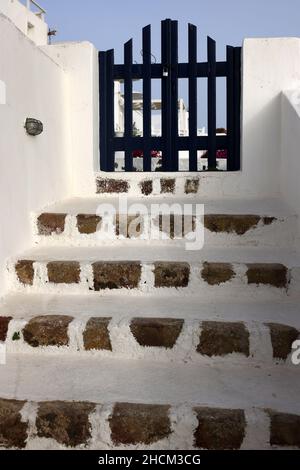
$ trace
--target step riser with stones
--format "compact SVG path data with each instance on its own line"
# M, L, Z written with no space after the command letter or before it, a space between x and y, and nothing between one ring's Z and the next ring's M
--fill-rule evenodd
M54 213L41 213L34 221L34 232L38 243L73 246L96 246L118 240L122 242L133 240L140 240L142 244L146 240L164 243L185 243L190 235L195 238L195 230L198 237L202 232L204 223L204 245L221 246L274 246L283 245L284 247L293 245L296 222L295 216L277 217L246 214L242 215L224 214L206 214L204 218L194 216L188 217L180 215L146 216L137 214L125 216L118 214L108 219L104 223L102 217L95 214L82 213L78 214Z
M209 175L133 175L98 177L94 198L66 200L48 207L44 213L32 216L36 247L8 264L9 281L19 300L1 306L0 323L0 353L6 352L6 363L1 370L0 396L24 401L0 400L0 448L53 449L77 448L96 449L264 449L300 447L300 414L299 410L300 378L292 359L293 346L299 337L298 303L300 288L300 258L293 250L296 220L287 207L271 201L235 200L241 182L239 174L219 174ZM114 203L120 194L131 196L133 203L141 201L147 207L153 202L196 203L206 197L204 225L205 249L192 251L186 248L177 231L180 224L174 222L169 239L146 243L147 236L127 237L128 222L122 230L120 215L111 238L99 237L97 208L102 202ZM156 217L157 234L166 236L167 225ZM202 224L195 219L191 223L192 232ZM139 223L146 234L146 218ZM137 225L134 211L131 225Z
M104 196L124 194L136 197L161 197L180 196L193 198L197 195L206 198L221 198L235 196L238 192L241 198L243 192L239 189L240 183L240 175L237 173L227 174L223 172L204 174L186 175L178 175L174 177L174 174L155 174L146 177L140 174L128 174L121 176L118 174L107 177L99 176L96 180L95 189L95 193ZM257 197L254 192L252 197ZM249 196L249 190L246 195Z
M7 353L67 354L74 353L110 358L140 359L167 362L203 362L207 363L211 361L252 364L264 363L269 365L276 364L284 364L294 367L292 363L293 343L300 338L299 330L294 327L277 323L239 322L204 321L167 318L130 318L90 317L84 320L61 314L39 316L26 320L0 316L0 341L6 345Z
M28 260L19 261L11 266L10 270L12 283L17 290L26 288L33 292L80 293L111 293L112 291L128 295L130 291L134 294L140 292L144 294L159 293L163 295L172 293L180 295L199 295L207 297L211 296L238 295L239 297L255 295L279 296L296 294L299 281L297 268L289 269L281 264L269 263L265 264L253 263L246 264L240 263L217 263L203 262L199 263L177 262L165 262L145 263L137 261L106 261L100 262L56 261L47 262Z
M217 407L157 404L114 403L102 404L86 402L72 402L56 401L32 402L0 399L0 445L4 449L64 449L68 448L85 449L144 449L210 449L264 449L300 447L300 419L298 415L256 408L248 409L229 409Z

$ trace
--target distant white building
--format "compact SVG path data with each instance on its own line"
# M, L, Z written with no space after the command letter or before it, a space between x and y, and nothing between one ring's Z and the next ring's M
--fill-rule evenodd
M124 95L122 94L120 82L115 82L115 132L118 133L123 134L124 130ZM134 90L133 95L133 121L136 132L141 135L143 134L143 93ZM188 131L189 113L183 100L181 97L178 101L178 127L180 136L188 136ZM161 99L152 99L152 136L161 136Z
M124 132L124 96L122 92L122 87L120 82L115 82L115 129L116 135L123 136ZM133 91L133 124L136 135L143 135L143 93L138 91ZM179 136L189 136L189 112L183 99L179 97L178 104L178 130ZM161 99L152 99L152 114L151 118L152 132L152 136L161 136L161 115L162 103ZM179 166L182 171L188 170L189 155L189 151L181 151L179 157ZM124 152L116 152L116 161L117 169L121 171L124 164ZM201 156L203 155L203 151L198 151L199 168L206 165L207 165L207 160L201 160ZM135 160L134 164L137 170L142 170L142 159L133 159ZM206 135L206 131L205 127L198 129L198 136ZM157 162L153 161L153 170Z
M48 44L48 26L45 20L46 11L36 2L32 0L25 0L21 1L11 0L1 0L0 5L1 13L11 20L19 30L39 46L44 46Z

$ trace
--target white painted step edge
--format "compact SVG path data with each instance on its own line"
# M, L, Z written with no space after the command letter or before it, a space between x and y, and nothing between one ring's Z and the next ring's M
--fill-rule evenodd
M162 347L147 347L139 345L130 329L131 319L118 316L111 319L108 328L112 350L85 350L83 335L89 318L85 319L74 318L69 325L67 332L69 340L68 346L31 347L24 339L23 330L28 323L28 320L14 318L10 321L6 341L0 344L5 348L7 354L29 354L58 357L65 356L81 356L87 358L92 357L100 359L121 359L166 362L177 364L185 364L189 363L221 366L225 364L234 366L238 364L268 366L280 364L295 370L295 366L292 361L292 350L285 361L273 358L273 351L269 327L263 323L255 322L244 323L249 335L249 357L239 353L233 353L222 356L209 357L197 352L202 329L200 320L185 320L180 334L174 346L169 349ZM209 317L206 321L212 321ZM15 340L16 336L20 339Z
M101 296L114 294L126 296L137 295L150 295L155 293L159 296L167 296L171 295L180 296L195 296L200 297L206 300L211 299L229 298L233 296L240 299L261 298L270 298L274 297L279 298L289 296L290 298L299 297L300 291L299 287L300 283L300 268L295 268L288 270L288 283L286 288L279 288L268 285L248 285L246 274L248 268L246 264L240 263L230 263L235 273L231 280L218 285L210 285L202 279L201 273L203 268L203 263L190 263L190 269L189 282L187 287L181 288L175 288L155 287L154 270L156 266L152 263L141 263L141 277L137 288L129 289L124 288L118 289L103 289L98 292L94 291L94 279L92 263L80 262L80 282L76 284L57 284L49 282L48 277L47 266L48 262L41 262L37 261L33 263L34 273L33 286L26 286L20 283L15 271L15 263L9 263L7 273L10 285L10 290L16 292L46 293L59 294L80 294L88 293Z

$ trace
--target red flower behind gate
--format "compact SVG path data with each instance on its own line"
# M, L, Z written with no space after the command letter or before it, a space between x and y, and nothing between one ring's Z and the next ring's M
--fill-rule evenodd
M133 158L143 158L143 150L139 149L140 150L134 150L132 153ZM153 150L151 152L151 158L159 158L161 157L161 153L159 151Z

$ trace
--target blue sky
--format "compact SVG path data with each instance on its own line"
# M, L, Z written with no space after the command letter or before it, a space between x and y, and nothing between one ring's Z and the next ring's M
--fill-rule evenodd
M299 20L300 14L300 0L205 0L111 0L39 0L48 12L47 18L50 26L59 30L58 40L88 40L94 43L99 49L118 48L131 37L138 40L141 28L147 24L158 25L161 19L169 18L178 19L182 29L189 22L196 24L201 32L201 36L209 35L215 38L221 47L227 44L240 45L244 37L296 36L300 34Z
M135 47L134 60L140 61L141 37L141 28L148 24L152 24L154 53L159 61L160 55L159 49L160 39L160 21L166 18L179 19L180 49L180 60L185 61L187 52L187 23L191 22L198 27L199 62L206 60L205 52L206 48L206 36L209 35L217 41L217 53L219 60L224 57L226 44L233 45L241 45L244 37L267 37L300 36L300 0L199 0L57 0L39 0L40 4L47 10L47 20L50 27L59 31L55 41L86 40L91 42L99 49L106 49L115 48L116 62L122 61L123 45L128 39L133 38ZM223 125L224 117L224 104L220 103L220 108L218 114L218 125ZM204 125L206 119L204 111L199 110L199 115ZM218 88L222 97L225 84L221 83ZM204 99L205 91L199 89L200 97ZM185 86L182 86L181 95L186 96Z

